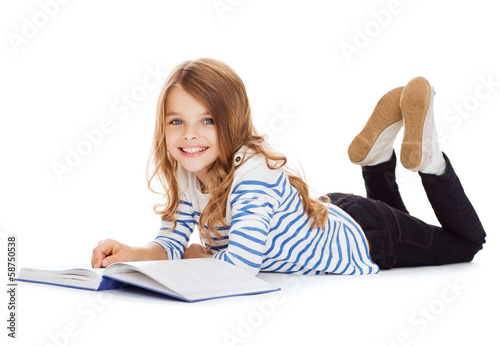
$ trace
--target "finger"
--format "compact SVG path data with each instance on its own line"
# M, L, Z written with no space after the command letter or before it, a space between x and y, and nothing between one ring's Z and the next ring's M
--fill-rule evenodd
M110 256L105 257L102 261L101 264L102 267L107 267L112 264L118 262L122 262L126 260L124 257L123 253L119 252L118 253Z
M96 265L97 260L95 254L94 256L94 252L91 257L91 267L99 268ZM101 242L100 240L96 246L96 248L102 243L103 243L102 239ZM95 249L94 247L94 249L93 252Z
M92 267L96 269L101 268L102 263L101 261L103 260L99 259L98 259L93 256L92 259Z
M93 267L95 268L99 268L103 266L102 263L103 259L109 255L110 255L118 251L118 245L116 241L109 239L106 240L101 242L98 246L94 248L92 257L94 261L93 262Z
M93 268L97 269L102 267L102 260L106 257L98 258L94 257L96 256L92 256L91 260L91 264L92 268Z

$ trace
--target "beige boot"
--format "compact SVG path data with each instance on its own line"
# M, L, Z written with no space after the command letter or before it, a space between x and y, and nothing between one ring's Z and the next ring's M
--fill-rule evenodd
M433 104L435 92L427 80L422 77L416 77L409 82L405 87L401 95L400 105L404 122L404 133L400 156L401 163L404 167L413 171L420 171L424 173L441 174L444 172L445 166L444 158L438 144L437 132L435 127L433 111Z
M362 130L353 140L348 149L348 154L351 161L356 164L364 166L375 165L389 160L393 152L393 144L397 134L403 125L403 121L400 106L400 97L404 87L398 87L388 92L380 99L367 122Z

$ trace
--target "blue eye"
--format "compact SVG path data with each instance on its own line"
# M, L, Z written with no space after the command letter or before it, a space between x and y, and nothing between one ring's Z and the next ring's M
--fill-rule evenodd
M174 119L176 120L173 120L172 119L171 124L178 125L182 124L182 121L178 119Z
M209 124L214 124L214 120L211 118L206 118L208 119L204 119L204 123Z

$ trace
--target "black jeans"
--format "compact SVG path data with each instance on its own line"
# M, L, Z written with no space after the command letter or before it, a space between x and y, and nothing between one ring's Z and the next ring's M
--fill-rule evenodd
M368 198L342 193L331 193L327 195L332 203L343 209L356 220L363 230L369 242L371 259L382 269L430 265L438 265L471 261L485 242L486 234L474 209L466 195L458 178L447 156L444 155L447 165L445 173L441 176L419 173L428 198L442 227L430 225L414 217L410 216L401 198L395 176L396 157L394 153L390 161L374 166L363 166L362 171Z

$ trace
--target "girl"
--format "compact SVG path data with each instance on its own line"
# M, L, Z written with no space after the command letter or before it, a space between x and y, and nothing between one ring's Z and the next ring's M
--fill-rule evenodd
M248 98L242 81L230 67L219 61L211 59L198 59L180 64L171 73L162 89L158 103L155 132L150 160L153 169L147 185L156 177L164 190L165 205L155 206L155 212L162 217L162 226L156 238L145 246L133 247L108 239L94 248L91 263L94 268L105 267L117 261L157 260L210 257L236 265L255 275L261 270L303 274L367 274L394 267L432 265L471 261L484 242L485 234L478 217L463 190L449 160L439 149L435 133L432 111L434 92L425 78L415 78L404 87L394 89L382 97L364 128L348 148L351 161L362 166L368 198L345 194L331 193L318 199L311 197L304 181L286 168L286 157L272 150L253 126ZM409 215L402 201L395 179L396 158L392 147L395 137L404 123L405 130L401 153L402 165L420 173L425 190L443 228L429 225ZM196 225L205 246L195 244L187 246Z

